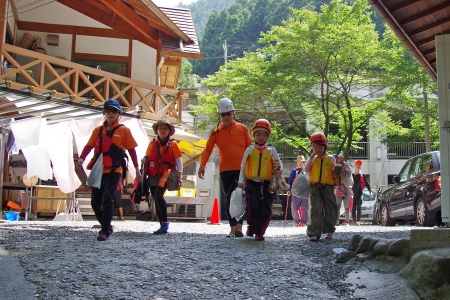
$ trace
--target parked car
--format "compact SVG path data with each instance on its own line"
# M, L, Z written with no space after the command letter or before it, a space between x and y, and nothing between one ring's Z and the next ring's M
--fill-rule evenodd
M373 219L373 208L375 203L377 199L377 190L373 189L372 190L372 195L373 195L372 199L370 198L369 191L367 189L363 190L361 209L361 216L360 220L363 221L372 221ZM343 203L341 206L339 220L341 224L345 219L345 211ZM352 220L351 213L350 211L350 220Z
M374 208L374 218L373 223L379 223L383 226L394 226L398 222L414 221L419 226L425 226L430 227L441 223L441 187L440 164L440 151L432 151L411 158L405 163L398 176L393 177L394 184L385 188L380 188L378 192L378 198Z

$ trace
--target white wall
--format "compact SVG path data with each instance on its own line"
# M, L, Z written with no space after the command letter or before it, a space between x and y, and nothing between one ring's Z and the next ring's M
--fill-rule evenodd
M46 50L48 52L45 54L52 56L68 60L71 61L72 43L72 35L66 34L59 34L59 46L53 46L47 45L46 39L48 33L44 32L34 32L36 31L30 32L21 30L17 30L15 39L15 43L18 47L25 32L32 34L36 38L41 37L41 43L37 46Z
M20 2L16 0L16 6L19 17L19 20L31 22L66 25L91 27L102 28L109 28L109 27L82 14L70 8L55 1L45 1L45 6L43 2L37 3L33 0L21 0Z
M153 84L155 84L156 72L156 59L157 51L154 49L145 45L138 41L133 41L132 48L132 63L131 76L133 79Z
M77 36L76 41L75 53L87 53L91 54L104 55L123 56L128 57L128 49L129 41L125 39L107 38L102 37L86 36Z

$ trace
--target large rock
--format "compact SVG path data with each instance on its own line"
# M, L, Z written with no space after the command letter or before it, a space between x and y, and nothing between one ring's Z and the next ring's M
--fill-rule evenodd
M399 274L408 279L410 283L415 289L421 295L422 299L450 299L450 265L449 248L436 248L438 249L425 250L415 253L411 258L409 262L399 273Z

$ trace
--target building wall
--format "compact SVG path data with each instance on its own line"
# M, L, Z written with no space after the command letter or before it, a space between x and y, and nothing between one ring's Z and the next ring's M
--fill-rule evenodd
M75 52L89 54L118 56L129 57L131 54L132 60L131 67L131 78L137 80L148 83L156 84L156 50L137 41L132 41L132 50L129 54L129 40L125 39L109 38L77 35L76 39ZM19 14L19 19L34 22L67 25L103 28L110 28L102 24L59 3L55 1L51 3ZM47 45L46 41L47 37L47 32L27 32L31 34L36 38L41 37L41 43L38 47L44 48L49 55L72 61L72 35L68 34L57 34L59 37L59 45L55 46ZM8 22L15 36L15 45L19 45L25 31L21 30L13 31L15 27L14 18L10 17Z

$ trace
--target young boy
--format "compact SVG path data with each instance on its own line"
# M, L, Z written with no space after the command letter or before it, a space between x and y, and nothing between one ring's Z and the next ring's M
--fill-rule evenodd
M271 133L271 124L265 119L259 119L253 124L252 131L254 138L254 144L248 147L245 152L242 160L238 184L238 187L243 188L244 184L244 176L245 178L245 184L246 206L248 228L245 235L252 237L255 235L255 240L260 241L264 241L264 234L270 222L272 215L273 193L275 192L271 183L274 177L277 178L281 175L283 168L280 158L275 149L266 143ZM276 160L280 165L280 169L275 171L274 166Z
M306 164L305 171L309 172L311 189L310 194L310 223L307 228L307 234L310 238L310 241L318 241L322 233L326 233L325 239L332 239L335 231L335 223L338 210L334 193L334 187L339 183L335 179L334 168L335 158L327 152L328 144L327 140L324 134L320 132L313 133L310 140L313 150L313 152Z

